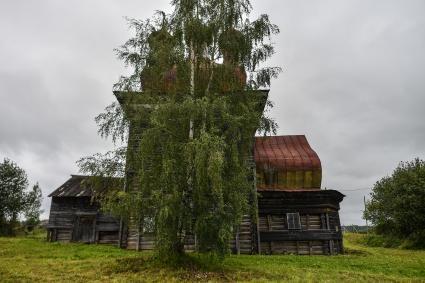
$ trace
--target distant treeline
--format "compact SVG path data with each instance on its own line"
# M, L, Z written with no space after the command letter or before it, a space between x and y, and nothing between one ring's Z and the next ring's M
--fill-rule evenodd
M356 225L344 225L346 226L342 226L342 231L344 232L361 233L368 232L366 231L370 230L370 227L366 226Z

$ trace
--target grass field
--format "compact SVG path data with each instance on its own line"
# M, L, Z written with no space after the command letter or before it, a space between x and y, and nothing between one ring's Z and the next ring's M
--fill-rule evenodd
M413 251L394 249L365 247L360 244L362 235L356 234L346 234L344 238L347 254L337 256L232 256L228 258L221 264L205 264L205 260L199 258L195 255L191 256L193 264L185 268L168 268L157 264L150 260L150 254L123 250L110 246L71 244L47 243L40 237L0 238L0 282L186 282L190 281L231 282L239 281L244 282L425 282L425 251Z

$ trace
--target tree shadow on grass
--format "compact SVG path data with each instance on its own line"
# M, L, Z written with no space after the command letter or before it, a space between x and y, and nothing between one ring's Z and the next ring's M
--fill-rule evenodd
M164 262L153 255L151 256L121 258L116 260L113 265L108 266L106 273L110 275L118 273L142 273L145 275L155 277L161 274L166 274L170 277L177 278L182 281L187 281L191 282L195 281L202 282L215 281L224 282L247 281L268 277L266 273L248 270L243 268L231 268L225 265L225 262L212 259L208 256L196 254L187 254L174 261Z
M344 255L350 255L363 256L367 256L371 255L371 253L367 251L358 249L349 248L345 247L344 250Z

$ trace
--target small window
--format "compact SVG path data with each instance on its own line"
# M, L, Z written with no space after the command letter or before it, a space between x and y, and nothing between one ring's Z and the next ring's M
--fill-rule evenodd
M288 229L301 229L301 226L299 213L287 213L287 217Z

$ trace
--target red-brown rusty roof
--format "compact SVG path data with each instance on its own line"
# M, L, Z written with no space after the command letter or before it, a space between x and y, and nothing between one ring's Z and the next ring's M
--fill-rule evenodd
M255 138L255 148L254 152L255 162L257 167L270 167L283 170L321 170L321 163L317 154L310 146L305 136L303 135L289 135L285 136L280 136L258 137Z

